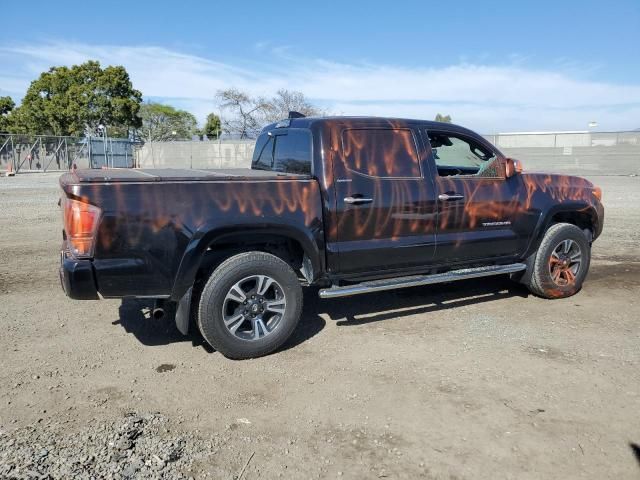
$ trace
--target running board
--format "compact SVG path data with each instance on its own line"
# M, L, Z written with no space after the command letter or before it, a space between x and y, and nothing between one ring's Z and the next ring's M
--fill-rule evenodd
M526 264L522 263L514 263L514 264L463 269L430 275L399 277L387 279L365 282L353 285L333 287L319 290L319 294L320 298L335 298L402 288L433 284L503 274L508 274L526 270Z

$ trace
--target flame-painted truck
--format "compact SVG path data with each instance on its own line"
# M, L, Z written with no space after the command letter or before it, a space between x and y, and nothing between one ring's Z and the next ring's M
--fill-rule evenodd
M402 119L335 117L307 118L293 112L288 119L266 126L256 141L251 170L133 169L74 170L60 177L64 223L60 276L65 293L73 299L134 298L155 299L157 317L171 305L181 333L197 327L206 341L229 358L250 358L273 352L289 338L301 317L304 286L317 286L321 298L346 297L385 290L503 274L526 285L533 294L547 298L567 297L579 291L589 269L591 245L603 229L602 191L584 178L560 175L521 173L521 163L504 155L482 137L466 128L444 123Z

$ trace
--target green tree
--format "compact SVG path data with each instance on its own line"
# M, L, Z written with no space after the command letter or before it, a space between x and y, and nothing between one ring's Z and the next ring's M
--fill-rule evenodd
M139 114L142 122L141 128L138 131L140 138L147 142L154 141L183 140L189 140L197 131L197 122L195 117L190 113L186 111L177 109L171 106L158 103L146 103L141 106Z
M9 124L10 120L10 115L11 111L15 108L15 104L11 97L7 96L2 96L4 97L0 97L0 133L8 132L10 128Z
M200 135L202 136L206 135L208 139L212 140L218 138L220 134L221 130L221 120L219 116L214 113L209 113L206 118L206 122L204 126L200 131Z
M130 128L138 128L141 124L138 116L142 95L140 91L134 89L125 68L121 66L109 66L103 69L97 61L88 61L81 65L53 67L32 82L20 106L12 112L11 126L12 130L21 133L64 135L80 135L89 130L93 130L100 124L106 125L108 135L122 134Z
M435 121L440 122L447 123L451 123L452 121L451 116L449 115L443 115L439 113L438 112L435 118Z

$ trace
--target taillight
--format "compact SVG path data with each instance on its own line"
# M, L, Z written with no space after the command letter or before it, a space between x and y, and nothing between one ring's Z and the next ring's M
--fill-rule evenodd
M101 213L101 209L90 204L69 198L63 197L62 203L64 226L69 248L73 256L80 258L85 258L92 257L95 244L96 231L98 226Z

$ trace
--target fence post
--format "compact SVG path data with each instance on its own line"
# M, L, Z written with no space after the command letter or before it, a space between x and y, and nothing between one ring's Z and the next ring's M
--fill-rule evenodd
M13 135L11 138L12 151L13 163L13 171L16 172L17 165L16 150L13 138Z

